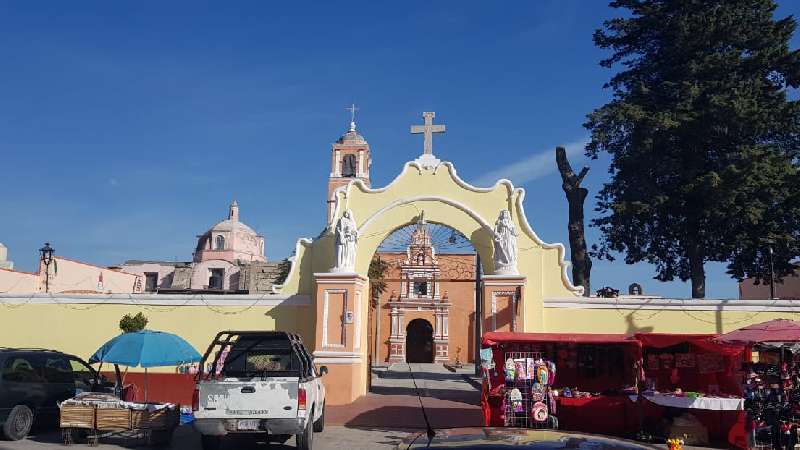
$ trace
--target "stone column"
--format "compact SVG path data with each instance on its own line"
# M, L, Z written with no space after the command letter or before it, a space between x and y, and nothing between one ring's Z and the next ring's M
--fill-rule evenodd
M405 362L405 336L403 322L404 313L397 307L392 305L390 314L392 327L392 331L389 340L390 349L389 350L389 362Z
M433 362L444 363L449 361L449 339L447 327L449 312L449 303L435 306L434 313L436 326L434 334L435 357Z
M316 308L315 359L317 366L328 366L329 373L322 378L327 391L327 401L329 405L348 404L367 393L367 367L366 342L362 342L367 335L367 317L368 311L367 278L354 273L315 273L316 291L315 304Z
M483 332L498 331L521 332L525 330L523 301L524 297L524 288L526 281L526 277L518 275L485 275L482 279L481 285L483 300L483 307L482 328Z

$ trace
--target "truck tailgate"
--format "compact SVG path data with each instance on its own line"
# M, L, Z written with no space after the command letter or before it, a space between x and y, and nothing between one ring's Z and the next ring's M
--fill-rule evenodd
M298 416L298 389L299 381L297 377L271 377L265 380L257 379L246 381L239 379L229 379L199 382L199 409L204 417L231 418L245 418L257 416L261 418L293 418Z

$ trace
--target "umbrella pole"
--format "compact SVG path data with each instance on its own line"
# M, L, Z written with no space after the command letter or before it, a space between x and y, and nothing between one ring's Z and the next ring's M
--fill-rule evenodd
M145 378L144 397L144 402L147 403L148 399L148 389L149 385L148 378L148 370L145 366Z
M123 396L123 382L121 374L119 368L118 364L114 364L114 366L117 382L117 386L118 396L121 400Z

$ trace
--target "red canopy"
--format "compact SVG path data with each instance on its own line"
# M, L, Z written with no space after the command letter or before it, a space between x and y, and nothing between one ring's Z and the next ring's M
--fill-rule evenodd
M636 340L622 334L600 334L578 333L525 333L503 332L488 332L483 335L482 342L483 346L491 346L499 343L510 342L556 342L590 344L626 344L641 347L641 343Z
M800 342L800 323L787 319L777 319L748 326L722 335L715 339L717 342L738 344L743 345L754 345L759 343L778 342Z
M679 334L657 333L637 333L633 336L640 342L644 348L664 348L686 343L697 347L708 352L730 355L736 355L746 350L743 345L728 344L714 341L716 334Z

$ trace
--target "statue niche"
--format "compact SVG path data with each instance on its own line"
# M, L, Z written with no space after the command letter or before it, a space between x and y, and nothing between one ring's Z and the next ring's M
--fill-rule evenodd
M342 163L342 177L357 177L357 165L356 156L352 154L349 154L344 156Z

